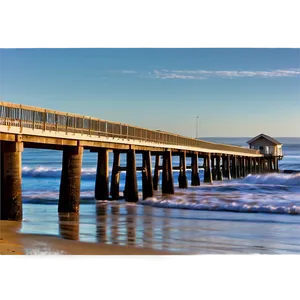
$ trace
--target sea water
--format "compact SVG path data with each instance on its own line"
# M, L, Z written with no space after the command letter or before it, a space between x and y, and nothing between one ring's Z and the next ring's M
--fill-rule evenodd
M128 203L124 201L95 201L94 195L97 155L84 150L81 183L81 201L79 214L58 214L57 209L61 170L62 152L53 150L24 149L22 162L23 218L21 233L51 234L65 238L89 242L122 245L130 245L170 251L177 253L258 253L274 254L300 253L300 173L273 173L257 175L249 175L243 179L216 181L212 184L203 184L203 170L199 170L201 185L197 187L190 187L190 171L187 171L189 187L183 190L176 187L174 195L162 196L160 191L155 192L154 196L143 201L141 196L141 171L137 175L140 201L136 204ZM277 138L283 145L284 158L279 163L280 170L300 170L300 138ZM251 138L205 138L210 141L247 147L246 141ZM125 183L125 173L121 172L120 191L123 191ZM126 166L126 155L121 153L121 166ZM137 167L142 165L142 156L137 154ZM179 166L178 158L174 157L172 165ZM174 171L174 183L177 184L178 171ZM109 158L110 172L112 165L112 154Z

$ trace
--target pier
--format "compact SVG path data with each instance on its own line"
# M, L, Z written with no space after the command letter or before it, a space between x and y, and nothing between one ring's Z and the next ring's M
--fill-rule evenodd
M142 191L143 199L153 196L154 190L158 190L160 174L162 172L161 192L165 194L174 194L174 180L173 169L179 170L178 184L180 188L184 189L188 187L186 170L191 168L191 186L200 186L199 168L204 168L204 182L209 183L225 179L237 179L252 174L278 171L278 156L266 155L257 149L249 149L236 146L213 143L157 130L152 130L80 115L0 101L1 186L0 213L0 220L22 220L22 153L24 148L54 149L63 152L62 167L58 208L58 212L79 212L80 188L82 160L84 149L97 153L98 157L95 187L95 200L119 199L120 172L126 172L126 179L124 193L125 200L131 202L139 201L137 185L137 171L142 172ZM109 178L108 160L109 152L113 152L113 164L111 178ZM126 154L126 167L120 167L120 156L122 152ZM142 154L142 166L136 166L136 153ZM174 167L171 159L178 155L180 164ZM152 157L155 157L154 174L152 174ZM186 157L191 157L191 165L186 164ZM199 166L199 158L203 159L205 165Z

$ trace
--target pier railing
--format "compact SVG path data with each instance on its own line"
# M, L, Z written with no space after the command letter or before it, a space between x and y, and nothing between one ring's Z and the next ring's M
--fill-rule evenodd
M101 136L131 140L138 140L162 144L168 144L226 151L241 152L241 154L259 154L259 151L228 145L219 144L203 141L174 134L157 130L151 130L129 125L100 119L76 114L66 113L58 111L30 106L15 104L8 102L0 102L0 125L4 125L9 127L13 126L22 128L37 129L45 131L53 131L62 132L68 134L82 134L97 137Z

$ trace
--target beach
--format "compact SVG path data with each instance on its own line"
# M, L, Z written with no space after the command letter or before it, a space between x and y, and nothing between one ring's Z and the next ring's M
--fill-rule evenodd
M96 155L87 151L83 154L83 163L81 181L80 213L58 213L58 201L61 167L61 151L25 149L23 153L22 172L23 218L21 222L1 221L1 254L125 254L191 254L300 254L300 177L299 173L286 174L282 173L273 173L250 175L241 179L214 181L212 185L203 183L203 170L200 169L201 186L195 187L191 186L189 169L187 173L188 181L188 189L179 189L177 181L178 171L174 171L175 195L162 195L160 191L156 191L153 197L142 200L141 185L142 187L141 173L137 173L139 196L139 203L129 203L123 200L115 201L95 201L94 194ZM300 170L299 138L283 139L284 158L280 163L280 170ZM246 138L218 138L216 142L245 146ZM125 174L121 172L120 189L121 196L124 188ZM121 155L121 165L126 162L126 157ZM111 173L112 159L110 155L109 167ZM141 157L137 157L137 165L141 164ZM178 165L178 161L174 158L173 165Z
M0 221L0 255L22 255L26 254L53 255L128 255L162 255L173 254L166 251L161 251L150 249L146 249L129 246L121 246L101 244L90 243L64 239L59 237L33 234L23 234L17 233L21 226L21 223L16 221Z

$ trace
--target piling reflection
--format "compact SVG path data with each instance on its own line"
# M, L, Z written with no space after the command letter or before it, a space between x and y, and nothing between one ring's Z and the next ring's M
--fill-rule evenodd
M107 241L107 204L105 203L97 203L96 208L96 238L98 242L106 243Z
M148 248L152 247L153 239L153 224L152 207L150 206L143 206L143 215L144 215L142 223L142 228L143 232L142 234L143 246Z
M66 239L74 240L78 240L79 238L79 214L77 213L59 213L59 232L60 236Z
M170 226L169 222L170 218L170 210L168 209L164 209L164 215L162 227L162 240L164 244L163 243L163 248L168 248L168 243L170 236Z
M126 208L127 213L126 215L126 219L127 237L127 244L130 245L135 245L136 243L136 205L128 205Z
M120 210L118 205L112 205L111 208L111 240L112 244L118 245L119 243L119 239L118 241L119 235L119 226L121 217L120 214Z

